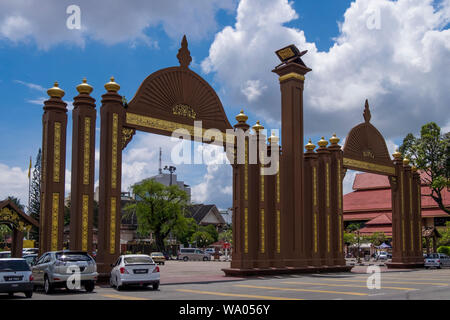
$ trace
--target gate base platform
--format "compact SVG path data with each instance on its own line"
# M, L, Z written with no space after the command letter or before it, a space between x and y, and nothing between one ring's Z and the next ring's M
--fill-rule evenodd
M228 268L222 269L226 276L252 276L269 275L292 274L318 273L335 272L349 272L354 266L322 266L318 267L312 266L305 267L295 267L275 268L277 267L269 268L256 268L248 269Z
M388 262L390 263L386 263L387 268L390 269L404 269L423 268L424 266L424 262Z

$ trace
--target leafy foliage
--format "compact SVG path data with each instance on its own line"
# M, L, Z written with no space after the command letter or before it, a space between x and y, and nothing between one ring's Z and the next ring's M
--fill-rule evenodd
M399 150L402 154L410 159L412 165L416 166L419 170L426 173L425 177L422 176L423 182L430 186L431 193L426 195L431 197L438 205L441 210L450 213L450 209L445 207L443 202L442 191L445 188L450 188L450 132L441 135L441 128L433 122L430 122L421 127L420 137L415 137L411 132L405 137Z
M440 246L437 250L438 253L446 254L446 255L450 256L450 246Z
M41 192L41 177L42 153L40 148L37 154L33 172L30 191L30 206L29 208L30 216L39 222L40 216ZM39 241L39 228L34 226L30 229L30 238L33 240Z
M126 206L125 209L129 214L135 213L138 220L138 232L143 235L148 235L153 232L156 242L159 251L165 251L164 239L181 224L187 223L185 220L186 218L183 213L187 205L188 195L176 185L166 186L152 179L148 179L132 186L133 192L136 198L134 202Z
M448 221L447 223L446 221L446 225L445 229L439 231L441 238L438 238L438 245L441 246L450 246L450 221Z
M192 243L195 243L196 246L200 248L205 248L214 242L214 240L210 233L206 231L197 231L192 235L191 240Z

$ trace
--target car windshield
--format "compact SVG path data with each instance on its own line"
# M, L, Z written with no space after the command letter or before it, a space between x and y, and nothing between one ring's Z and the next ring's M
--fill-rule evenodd
M153 262L153 261L150 257L142 256L134 256L132 257L125 257L124 260L125 264L152 264Z
M30 270L29 266L25 260L0 260L0 272L6 272L25 271L30 271Z
M57 253L55 258L61 261L90 261L91 259L87 254L79 253Z

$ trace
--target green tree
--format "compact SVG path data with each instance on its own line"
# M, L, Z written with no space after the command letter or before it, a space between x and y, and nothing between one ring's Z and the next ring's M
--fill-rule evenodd
M40 214L41 192L41 160L42 154L40 148L37 155L32 177L30 195L30 209L29 207L30 216L39 222ZM39 228L34 226L30 229L30 238L33 240L39 241Z
M232 229L231 227L225 230L220 233L219 234L219 240L226 241L224 242L232 243Z
M387 238L383 232L376 232L366 238L371 243L376 246L379 246L387 240Z
M208 226L203 226L199 228L200 230L206 232L210 234L213 240L213 242L217 242L219 237L219 234L215 226L213 225L206 225Z
M138 222L138 232L143 235L147 235L153 232L155 239L156 245L159 251L165 251L165 246L164 241L169 234L180 224L185 223L185 217L183 213L187 205L188 195L176 185L166 186L151 179L147 179L131 187L136 199L133 203L131 203L124 208L129 214L136 214Z
M438 240L437 244L440 246L450 246L450 221L448 221L446 222L446 226L444 229L440 230L439 231L439 232L441 236Z
M191 243L195 243L198 248L205 248L214 242L214 240L210 233L206 231L198 231L194 233L191 238Z
M9 200L15 204L19 209L24 210L25 206L21 204L19 199L16 197L12 196L8 196L7 199L8 200Z
M415 137L411 132L404 138L403 143L400 147L399 151L406 157L410 159L412 165L416 166L420 170L426 174L422 176L423 182L430 186L431 193L424 195L431 197L438 205L440 209L450 214L450 209L443 204L442 189L450 187L450 132L442 134L439 126L433 122L430 122L421 127L420 137Z
M191 218L186 218L184 219L180 219L180 222L174 227L173 234L179 242L185 246L185 247L189 247L189 243L193 234L197 231L198 227L197 223L196 223L195 219Z
M362 228L363 223L352 223L348 225L346 229L349 232L353 232L358 230Z

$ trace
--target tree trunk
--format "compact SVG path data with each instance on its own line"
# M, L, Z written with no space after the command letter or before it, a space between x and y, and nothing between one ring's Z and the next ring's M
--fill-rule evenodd
M159 252L163 252L165 251L164 238L161 234L160 232L155 232L155 239L156 245L158 249Z

